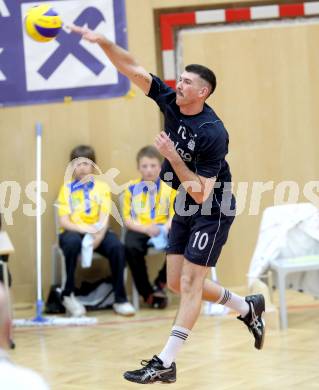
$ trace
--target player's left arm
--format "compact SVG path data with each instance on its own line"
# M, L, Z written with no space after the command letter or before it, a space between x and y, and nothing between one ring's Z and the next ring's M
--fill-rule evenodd
M216 181L216 177L207 178L199 175L191 171L186 165L176 150L173 143L168 136L163 130L155 139L155 146L159 151L170 163L181 183L189 194L195 201L197 204L201 204L207 200L213 189Z

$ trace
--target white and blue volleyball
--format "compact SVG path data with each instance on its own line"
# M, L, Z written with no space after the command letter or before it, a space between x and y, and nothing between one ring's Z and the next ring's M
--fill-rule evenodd
M28 35L34 40L40 42L46 42L50 41L55 38L60 31L63 25L63 23L60 17L56 11L52 8L50 4L43 4L32 7L28 10L25 17L25 28Z

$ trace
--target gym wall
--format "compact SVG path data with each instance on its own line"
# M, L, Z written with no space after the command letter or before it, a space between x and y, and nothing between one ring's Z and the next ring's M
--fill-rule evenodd
M216 93L209 101L223 120L230 134L230 152L228 157L232 170L235 188L238 182L247 182L250 191L253 181L280 183L283 179L297 182L302 190L305 183L316 178L317 164L315 151L318 141L319 112L314 107L319 98L318 79L319 54L315 47L319 37L319 28L317 24L290 24L237 29L207 29L185 31L179 35L178 43L182 49L181 63L199 62L211 67L216 71L218 82ZM51 282L51 247L55 240L53 204L62 181L70 150L77 144L90 144L95 148L99 167L104 172L113 167L121 171L116 180L120 184L138 175L135 166L135 154L141 146L152 143L157 132L161 130L161 118L157 106L132 85L132 93L125 97L109 100L101 100L6 108L0 108L0 142L2 146L0 181L16 180L22 188L20 203L13 215L13 225L5 226L17 250L10 260L10 268L13 274L13 290L15 302L35 300L35 218L24 216L23 204L31 203L25 195L26 184L35 179L35 143L34 124L38 120L44 124L43 143L43 180L48 183L48 193L43 194L46 204L46 210L43 216L43 280L45 297ZM168 0L127 0L127 16L129 49L148 71L162 75L158 37L158 27L154 25L155 15L163 9L182 9L186 1ZM246 281L246 275L257 237L261 214L249 216L250 192L248 192L247 205L232 227L229 240L222 255L217 270L220 280L228 285L243 285ZM274 202L274 191L269 191L262 196L260 211ZM203 0L186 2L189 7L215 6L216 2ZM113 221L114 230L120 231L118 225ZM220 7L226 7L227 2L219 2ZM305 200L301 193L299 200Z

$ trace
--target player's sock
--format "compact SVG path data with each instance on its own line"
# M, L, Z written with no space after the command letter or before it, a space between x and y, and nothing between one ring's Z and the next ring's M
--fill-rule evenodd
M190 330L179 326L174 325L176 326L173 326L171 334L164 348L160 354L158 356L163 362L163 364L165 368L169 368L171 365L180 349L186 340L190 332Z
M232 309L238 312L243 317L244 317L248 314L249 310L249 306L244 297L239 296L235 293L231 292L223 287L221 287L221 293L220 297L216 303L223 305Z

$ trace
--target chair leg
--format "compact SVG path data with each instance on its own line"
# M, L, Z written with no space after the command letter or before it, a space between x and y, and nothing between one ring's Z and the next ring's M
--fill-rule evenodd
M139 294L135 285L134 281L132 279L132 303L135 309L138 310L139 310Z
M214 282L218 282L217 276L216 269L215 267L211 267L211 280Z
M273 271L270 269L269 268L267 275L267 281L269 292L271 303L275 302L274 301L273 290Z
M60 250L60 263L61 281L61 289L63 290L65 286L66 282L67 275L66 274L66 269L65 258L63 253L61 249Z
M56 244L55 243L52 247L52 284L55 285L60 285L62 290L63 289L66 282L66 275L65 260L63 252L60 247Z
M52 261L52 280L51 278L52 285L56 285L58 282L58 274L57 270L58 258L58 249L55 243L52 247L51 251Z
M285 272L278 271L278 283L280 302L280 321L281 329L283 330L287 329L288 325L287 313L286 298L286 289L285 280L286 276Z

